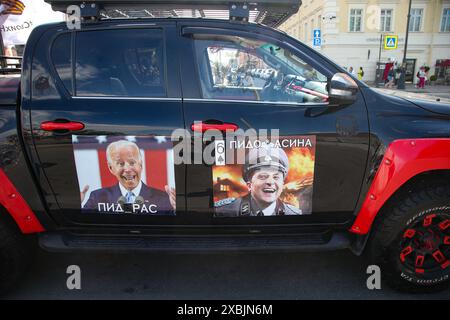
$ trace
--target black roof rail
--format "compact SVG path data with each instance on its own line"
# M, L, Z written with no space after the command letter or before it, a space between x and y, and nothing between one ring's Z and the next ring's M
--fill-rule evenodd
M65 12L70 5L78 5L81 9L81 15L82 21L90 21L105 18L153 18L174 17L217 18L228 19L232 21L236 21L245 22L249 21L263 24L272 27L277 27L298 11L302 3L302 0L199 0L136 0L132 1L124 0L102 0L98 1L68 0L46 0L44 1L52 5L53 10Z

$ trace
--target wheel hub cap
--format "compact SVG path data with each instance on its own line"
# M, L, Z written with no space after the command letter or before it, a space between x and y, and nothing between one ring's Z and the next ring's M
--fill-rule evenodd
M417 274L422 274L429 272L446 269L450 266L450 220L447 215L431 214L418 221L409 228L405 230L400 245L400 261L407 269L411 270Z

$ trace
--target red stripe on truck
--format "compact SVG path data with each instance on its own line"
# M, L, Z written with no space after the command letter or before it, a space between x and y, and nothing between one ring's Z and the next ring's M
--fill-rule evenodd
M2 205L9 213L16 222L22 233L26 234L43 232L45 230L35 215L21 195L6 175L2 169L0 169L0 202Z

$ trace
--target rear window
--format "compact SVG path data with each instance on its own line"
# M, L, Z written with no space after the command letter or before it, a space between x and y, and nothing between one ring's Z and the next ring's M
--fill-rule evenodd
M71 36L68 32L57 37L54 42L52 48L52 60L56 70L66 89L72 94L72 77L71 54Z
M77 34L76 43L76 82L75 87L77 96L108 96L141 97L166 97L164 46L162 29L124 29L122 30L106 30L81 32Z

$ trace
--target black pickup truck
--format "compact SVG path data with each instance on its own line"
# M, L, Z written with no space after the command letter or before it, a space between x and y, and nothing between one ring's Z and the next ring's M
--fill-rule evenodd
M269 8L270 1L258 1L263 4L258 12L242 1L232 1L229 21L204 18L206 10L195 8L190 12L193 18L179 18L180 11L169 9L170 18L156 18L154 7L148 6L142 11L148 16L129 19L133 11L127 1L98 1L91 3L51 0L55 9L64 11L67 5L79 5L82 21L77 29L65 22L36 27L30 36L23 55L21 75L1 75L0 80L0 288L4 293L25 272L37 246L50 251L90 250L188 252L254 250L285 251L349 249L357 255L366 254L370 263L380 265L382 278L395 288L413 291L437 290L448 287L450 271L450 105L438 102L408 100L379 93L355 79L339 66L299 41L270 27L246 21L250 18L273 25L287 18L286 10L298 9L301 1L285 0L275 2L283 11L268 10L263 14L261 8ZM201 5L207 1L191 1Z

